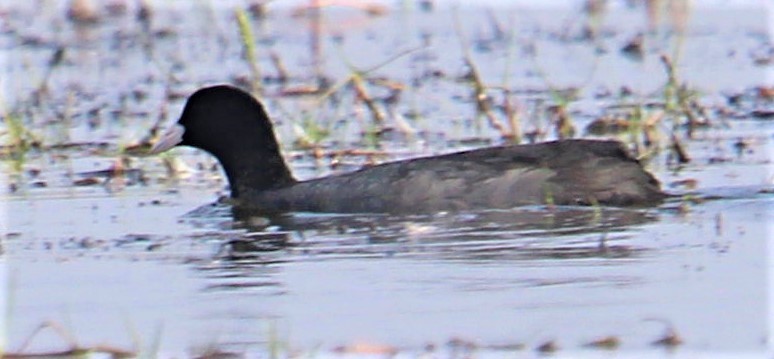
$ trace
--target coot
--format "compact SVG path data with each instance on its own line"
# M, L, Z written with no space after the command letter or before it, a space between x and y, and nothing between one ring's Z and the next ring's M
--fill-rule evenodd
M235 208L264 213L306 212L355 213L395 213L400 214L490 208L510 208L515 206L548 203L563 205L651 206L660 203L665 196L660 189L659 182L632 157L619 141L565 140L534 144L493 147L369 166L353 172L305 181L297 181L292 175L282 156L270 121L261 104L249 94L234 87L223 85L199 89L188 99L179 122L171 127L151 149L151 153L159 153L180 144L204 150L215 156L225 170Z

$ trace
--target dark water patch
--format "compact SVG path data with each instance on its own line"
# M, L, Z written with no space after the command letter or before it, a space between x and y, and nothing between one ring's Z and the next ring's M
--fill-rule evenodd
M230 283L220 278L219 283L207 286L202 290L207 291L221 291L236 290L240 291L262 289L266 290L270 289L274 289L281 286L280 283L264 282L256 282L244 281L243 277L241 281L230 282ZM279 292L273 295L280 295L283 293Z

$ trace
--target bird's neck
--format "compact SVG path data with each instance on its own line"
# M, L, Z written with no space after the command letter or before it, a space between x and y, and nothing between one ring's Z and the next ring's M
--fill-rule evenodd
M278 150L269 152L265 150L259 152L255 152L248 150L230 154L228 159L220 158L230 185L232 198L237 198L252 192L259 192L267 190L279 188L292 184L296 182L284 160ZM261 153L261 156L256 156L255 153Z

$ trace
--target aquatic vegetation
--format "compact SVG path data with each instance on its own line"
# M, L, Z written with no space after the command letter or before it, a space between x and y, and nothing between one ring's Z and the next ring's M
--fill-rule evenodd
M322 142L330 136L331 130L328 128L323 127L308 114L304 114L302 121L294 121L293 126L294 133L296 137L294 144L299 148L304 149L313 149L318 148Z
M684 116L687 121L687 131L689 138L697 127L706 125L707 121L706 117L700 118L698 105L696 104L697 92L681 82L679 78L676 70L670 57L663 55L659 58L664 66L668 78L663 90L665 109L669 114L678 114ZM674 126L677 127L680 122L676 121Z
M504 138L516 138L515 132L518 131L513 128L509 131L493 113L491 109L491 100L488 94L488 88L482 79L479 71L471 56L470 46L461 28L458 12L454 11L454 28L462 50L464 64L467 68L468 72L463 78L471 87L472 92L471 97L474 101L477 115L482 115L487 119L487 123L494 129ZM511 121L516 120L512 116ZM516 123L510 122L515 125Z
M12 171L17 174L21 172L26 161L26 156L28 152L34 148L40 147L41 142L28 126L26 126L22 117L16 113L7 113L4 117L6 128L0 135L6 138L5 144L2 148L1 156L7 159L12 163Z
M384 112L375 99L369 92L368 85L384 86L389 88L398 89L390 83L378 81L371 78L371 74L397 60L417 50L418 49L410 49L398 53L368 68L362 69L357 67L348 61L342 53L342 58L349 70L349 74L342 80L331 86L323 93L319 96L317 101L318 105L322 105L326 101L333 100L336 94L346 89L351 87L356 102L363 103L370 114L372 121L366 126L362 132L363 136L363 143L371 147L378 147L379 142L379 138L378 134L385 125L386 120Z
M256 42L247 12L241 8L235 10L235 17L238 23L241 43L243 47L243 53L244 59L248 65L251 75L251 91L258 96L262 91L262 81L260 68L256 56Z

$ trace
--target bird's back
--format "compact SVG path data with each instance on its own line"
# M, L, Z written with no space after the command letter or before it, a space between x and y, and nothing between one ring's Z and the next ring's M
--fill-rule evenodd
M484 208L511 208L516 206L546 203L580 205L598 204L620 206L653 205L664 199L657 180L643 169L637 160L630 156L618 141L565 140L524 146L503 146L389 163L365 168L350 173L297 183L288 187L256 193L240 202L268 212L304 211L342 213L365 212L413 213Z

